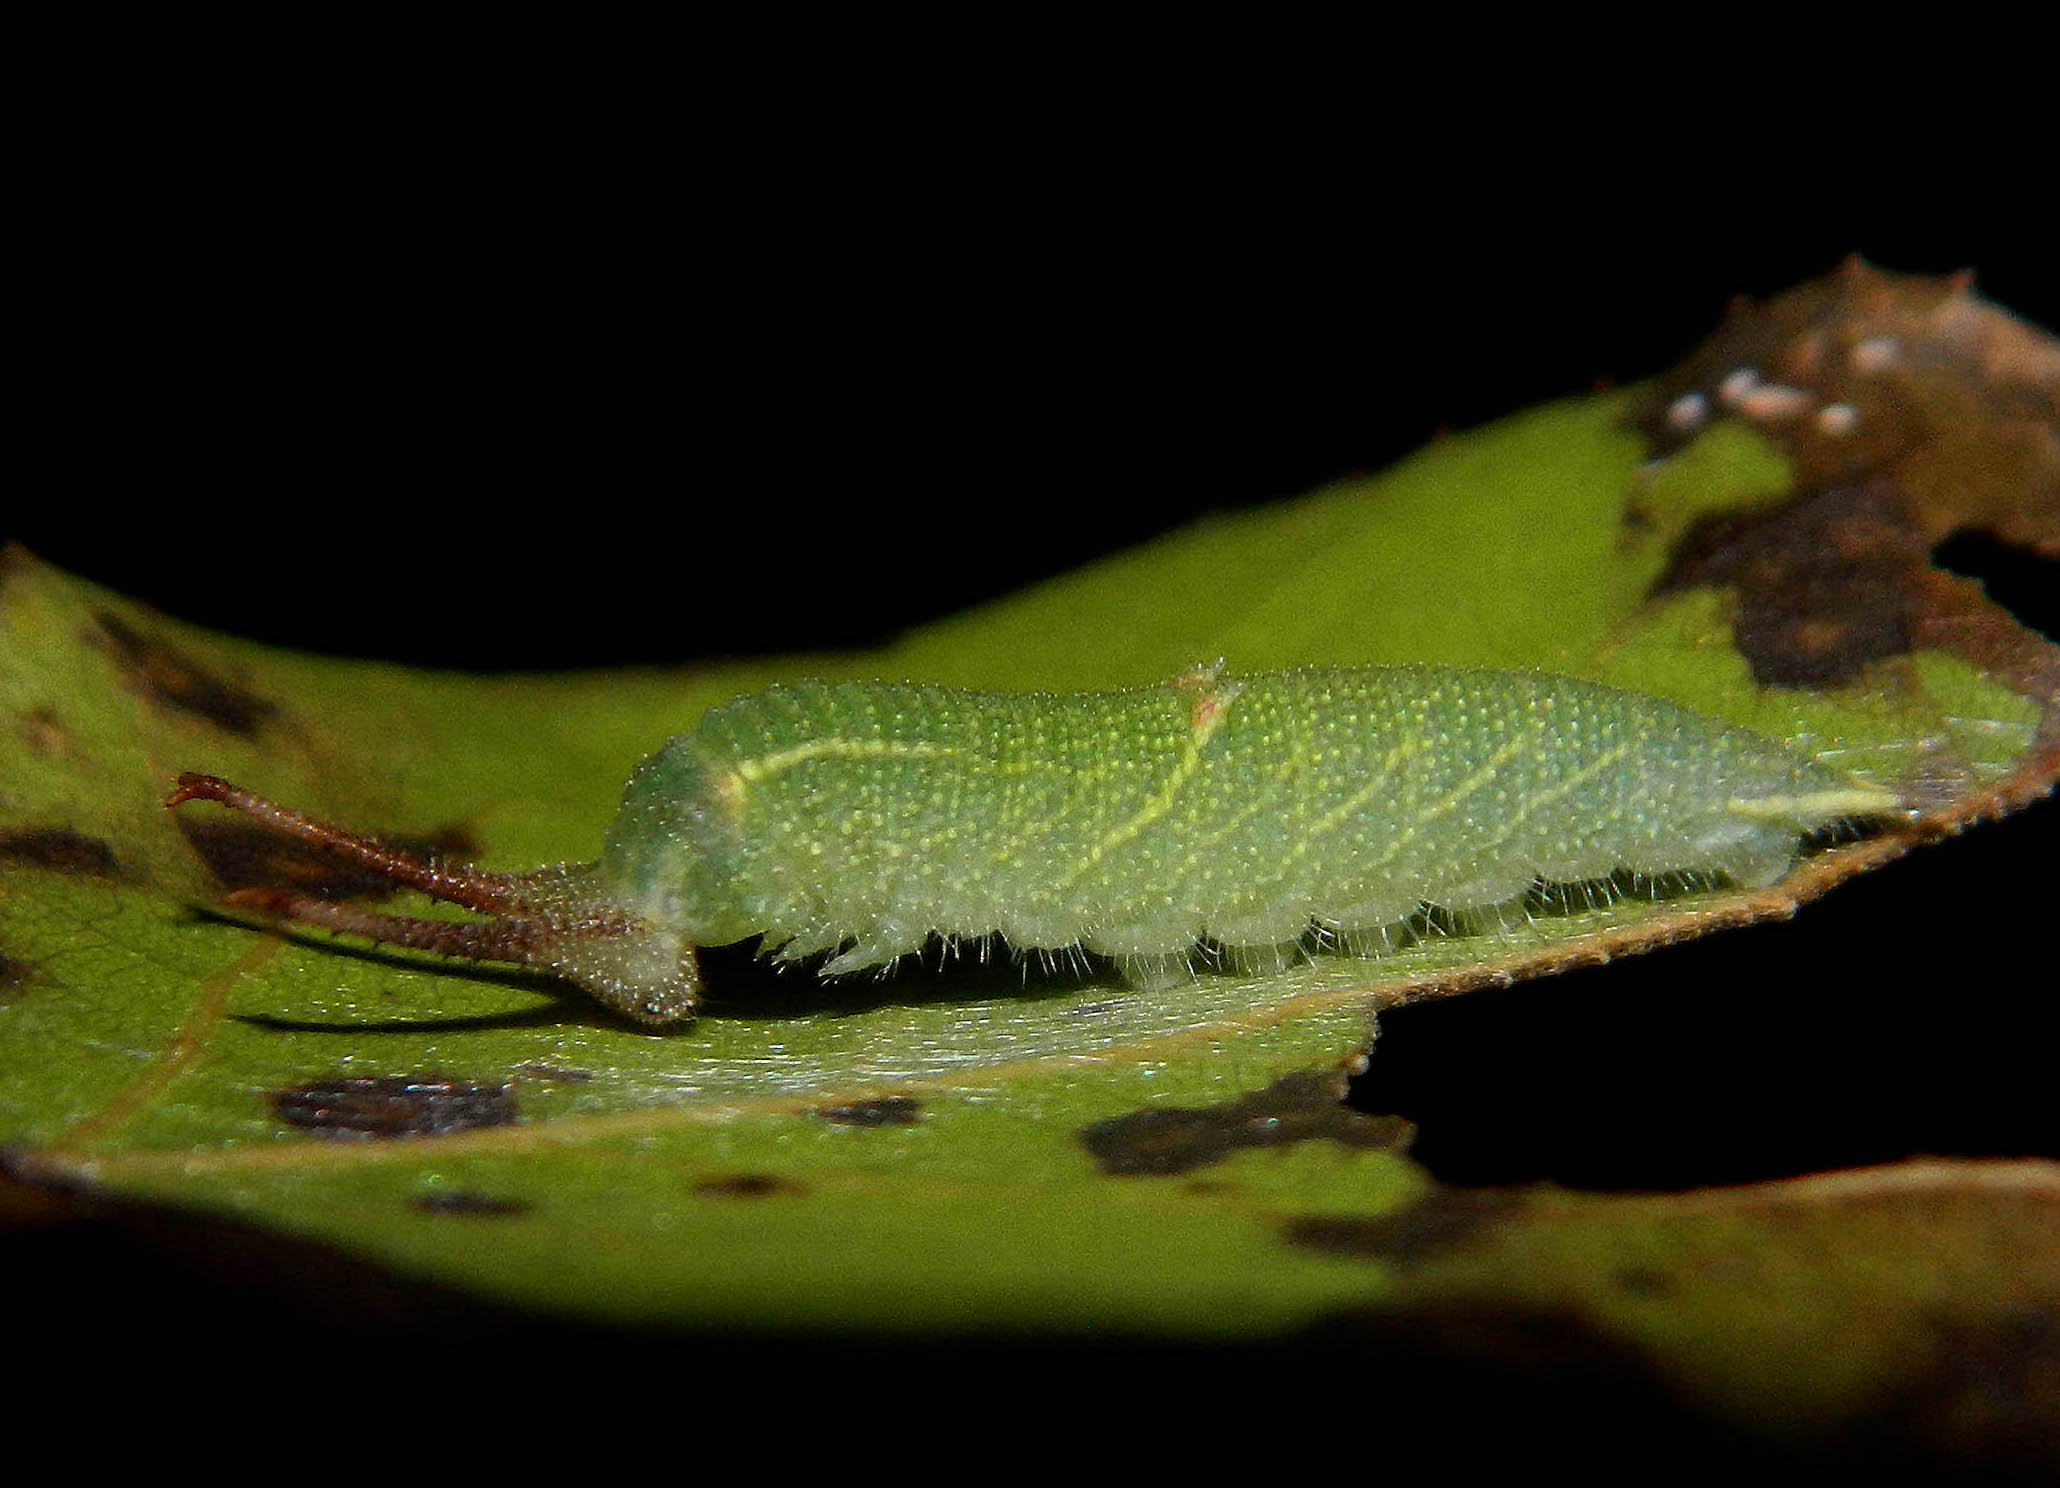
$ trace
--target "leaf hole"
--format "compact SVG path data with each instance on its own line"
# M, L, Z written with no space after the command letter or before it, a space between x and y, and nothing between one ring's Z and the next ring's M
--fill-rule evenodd
M1931 557L1938 567L1979 582L1990 599L2010 613L2021 624L2060 644L2060 573L2060 564L1981 531L1967 530L1956 533L1935 548Z
M1672 1191L1896 1162L1915 1156L2060 1158L2060 1108L2051 1099L2050 1052L2060 1041L2060 1000L2050 996L2049 886L2060 800L1928 849L1841 888L1790 921L1767 923L1609 964L1384 1012L1366 1070L1351 1082L1353 1108L1415 1123L1410 1155L1442 1181L1468 1187L1550 1182L1582 1190Z

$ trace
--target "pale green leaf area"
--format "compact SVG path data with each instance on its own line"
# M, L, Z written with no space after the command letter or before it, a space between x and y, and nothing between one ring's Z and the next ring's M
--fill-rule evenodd
M1854 685L1829 691L1759 689L1731 641L1727 596L1707 588L1649 600L1675 540L1696 515L1762 508L1791 488L1781 452L1745 425L1717 423L1670 460L1645 465L1641 441L1622 426L1627 394L1553 405L1433 446L1378 477L1344 482L1291 504L1219 518L914 635L881 656L858 659L847 675L1058 691L1150 683L1222 657L1234 673L1307 665L1421 663L1527 668L1587 677L1668 699L1762 733L1876 783L1918 786L1925 805L2006 774L2022 762L2038 723L2038 705L1958 658L1934 651L1895 659ZM1081 637L1119 636L1123 646L1081 645Z
M1346 1068L1370 1040L1374 1010L1445 974L1610 934L1671 909L1637 900L1424 940L1375 962L1330 957L1261 978L1212 973L1159 992L1003 960L821 986L806 973L713 996L703 1018L673 1033L631 1028L549 979L257 929L205 912L216 887L160 802L179 770L215 772L318 815L385 834L462 827L486 866L512 868L593 855L630 767L715 702L800 674L928 680L982 688L1077 690L1157 682L1221 655L1233 673L1299 665L1417 661L1550 668L1667 696L1791 742L1885 784L1990 780L2021 762L2037 712L1999 682L1944 654L1903 658L1834 693L1762 692L1729 642L1721 593L1646 598L1688 513L1767 498L1780 458L1751 436L1699 440L1676 470L1652 470L1614 395L1541 409L1435 445L1393 470L1258 512L1220 518L917 633L877 655L763 662L670 675L473 679L288 655L191 630L19 556L0 573L0 705L16 740L0 758L0 828L45 845L0 862L0 1136L45 1169L125 1193L237 1216L531 1308L645 1323L1268 1336L1407 1292L1390 1257L1306 1242L1309 1224L1378 1224L1436 1187L1371 1121L1344 1111L1291 1139L1292 1120L1240 1107L1292 1077ZM508 1087L511 1122L443 1135L384 1139L311 1134L280 1119L274 1094L318 1081L399 1075ZM1562 1196L1535 1244L1558 1244L1547 1272L1495 1258L1412 1280L1417 1295L1518 1293L1532 1276L1617 1275L1648 1232ZM1221 1141L1188 1170L1116 1175L1088 1148L1084 1133L1147 1111L1221 1112ZM1593 1314L1703 1380L1728 1378L1743 1335L1725 1307L1653 1309L1642 1302ZM104 612L197 674L262 704L250 728L225 728L169 670L145 676L108 636ZM1678 1218L1690 1251L1731 1217ZM908 1101L877 1125L862 1102Z

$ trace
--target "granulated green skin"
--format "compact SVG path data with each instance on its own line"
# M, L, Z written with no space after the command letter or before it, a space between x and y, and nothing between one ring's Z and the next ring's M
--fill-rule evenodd
M1533 882L1598 879L1614 871L1723 873L1739 883L1766 883L1788 869L1803 833L1895 802L1759 737L1650 698L1565 678L1493 671L1404 667L1267 674L1235 681L1201 673L1161 687L1075 697L988 695L917 686L803 683L719 707L639 769L591 882L605 897L696 946L757 936L784 959L843 949L824 969L832 974L880 964L919 948L930 935L973 937L999 932L1020 948L1086 947L1148 974L1205 938L1235 949L1291 945L1316 923L1356 949L1427 902L1460 910L1506 903Z

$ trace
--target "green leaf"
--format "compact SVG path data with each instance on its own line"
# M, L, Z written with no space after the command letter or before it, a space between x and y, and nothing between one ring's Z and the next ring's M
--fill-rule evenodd
M881 653L652 674L482 680L283 654L181 625L12 552L0 572L0 701L18 742L0 766L0 1133L19 1173L254 1221L527 1308L646 1324L1271 1337L1330 1317L1517 1301L1575 1305L1718 1409L1761 1408L1739 1296L1722 1288L1662 1306L1737 1209L1528 1194L1471 1220L1482 1245L1426 1267L1398 1236L1454 1198L1407 1155L1407 1125L1338 1104L1381 1010L1784 914L1859 869L2043 792L2054 777L2054 649L1928 567L1951 484L1906 452L1947 402L1960 432L1992 366L1911 358L1903 383L1852 365L1852 348L1888 336L1910 347L1954 300L1900 280L1870 309L1850 273L1768 307L1743 329L1779 347L1814 333L1835 347L1801 417L1725 409L1717 388L1738 347L1703 352L1658 386L1547 407L1436 445L1385 474L1188 530L917 633ZM295 883L328 873L212 810L159 806L176 772L210 771L347 826L446 842L498 869L593 856L630 767L714 702L807 673L1075 691L1160 680L1222 655L1234 670L1406 660L1548 668L1676 699L1897 788L1925 813L1912 828L1826 849L1773 889L1586 905L1485 935L1434 936L1378 962L1326 958L1272 977L1214 975L1154 993L1013 964L925 966L855 990L720 961L706 1017L663 1035L624 1025L551 980L252 928L210 911L223 874ZM1890 1253L1916 1210L1869 1208L1859 1229L1794 1191L1781 1212ZM1817 415L1836 406L1902 431L1858 471L1822 472L1849 433ZM1863 524L1914 535L1827 566L1810 555ZM1853 1377L1875 1378L1902 1356L1892 1328L1854 1344ZM1802 603L1760 624L1772 574L1815 574ZM1861 630L1884 584L1901 597L1899 640ZM1835 1322L1790 1315L1781 1347L1820 1348ZM1692 431L1668 413L1698 388L1718 413ZM1984 509L2038 497L2049 474L2033 467ZM2054 1198L2032 1180L2010 1190L2016 1224ZM2041 1271L2011 1293L2054 1302L2060 1284ZM1842 1384L1803 1407L1836 1414L1857 1396ZM1779 1296L1846 1284L1817 1268ZM1626 1301L1624 1274L1660 1278Z

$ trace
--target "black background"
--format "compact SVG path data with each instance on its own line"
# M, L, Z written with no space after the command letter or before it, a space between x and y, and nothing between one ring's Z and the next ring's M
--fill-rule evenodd
M61 564L190 619L295 646L481 669L678 661L719 654L863 644L1211 511L1294 495L1338 474L1381 468L1441 431L1664 369L1711 331L1732 296L1775 293L1858 252L1891 269L1976 272L1986 292L2032 319L2060 325L2046 241L1940 195L1899 216L1786 211L1750 176L1652 183L1618 162L1541 157L1475 176L1455 166L1272 178L1256 163L1096 152L1085 142L931 143L928 157L878 159L826 137L799 155L753 140L740 158L611 152L607 134L452 136L466 120L429 119L430 138L356 119L270 141L243 121L221 150L206 135L118 139L79 214L46 224L51 269L32 297L45 325L22 427L33 459L0 528Z

